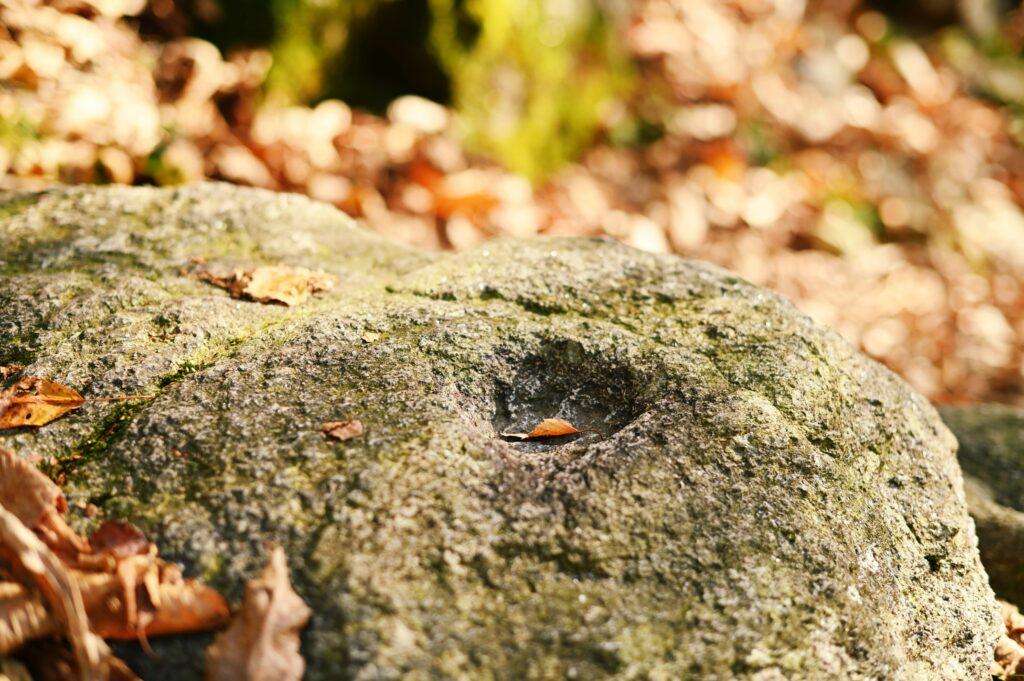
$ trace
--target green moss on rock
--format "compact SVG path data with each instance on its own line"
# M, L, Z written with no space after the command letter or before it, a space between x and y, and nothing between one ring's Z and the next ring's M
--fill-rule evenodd
M167 555L238 598L245 578L260 571L268 539L287 547L297 588L316 613L302 640L311 679L468 678L964 679L986 675L997 630L995 607L965 510L952 438L928 404L887 371L777 297L713 267L594 240L499 241L462 255L415 254L362 232L339 212L297 197L212 185L175 189L53 189L0 224L0 252L15 254L30 270L0 273L0 358L28 357L31 373L56 378L90 395L153 392L107 442L67 470L70 494L141 523ZM326 269L340 276L341 286L312 305L293 309L243 302L180 273L196 254L215 266L280 263ZM115 418L110 404L91 404L36 432L0 433L0 445L22 453L62 454ZM148 680L198 675L200 637L158 642L159 664L128 651ZM592 431L567 440L510 443L499 436L556 415ZM328 442L319 431L323 421L360 418L366 433L345 443Z

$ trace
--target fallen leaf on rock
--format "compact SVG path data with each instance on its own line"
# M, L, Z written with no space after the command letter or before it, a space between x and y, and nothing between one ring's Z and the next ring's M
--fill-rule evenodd
M52 381L34 377L27 377L20 380L0 395L0 430L26 426L43 426L85 403L85 399L79 393L72 389Z
M200 279L229 291L232 297L268 304L282 304L288 306L295 306L304 303L311 295L332 290L338 281L335 276L323 271L314 271L301 267L267 266L248 271L237 271L229 277L219 277L207 272L198 275Z
M538 424L528 433L501 433L502 437L514 438L521 440L564 436L588 431L578 429L568 422L562 419L550 418L542 421Z
M360 436L363 432L363 424L358 420L349 420L345 421L327 422L322 425L321 432L329 439L334 439L340 441L345 441Z
M0 393L0 430L22 427L42 427L87 402L98 402L121 401L136 399L152 399L153 395L134 395L92 398L83 398L77 391L55 382L37 377L24 377L12 386Z
M207 650L206 681L298 681L303 677L305 662L299 651L300 643L298 634L308 621L311 614L310 609L294 591L289 581L287 564L284 550L277 546L272 552L267 566L259 578L251 580L247 583L242 607L227 630L219 635Z

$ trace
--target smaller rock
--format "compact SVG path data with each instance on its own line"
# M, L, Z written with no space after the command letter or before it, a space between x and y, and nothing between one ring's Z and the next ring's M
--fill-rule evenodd
M969 512L975 521L982 562L989 575L991 585L998 596L1017 604L1024 603L1024 409L995 405L940 408L941 416L960 442L959 459L964 473L964 484Z

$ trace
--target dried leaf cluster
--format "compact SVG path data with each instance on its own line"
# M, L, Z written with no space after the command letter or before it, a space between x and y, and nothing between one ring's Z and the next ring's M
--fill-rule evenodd
M300 267L268 266L246 271L240 270L226 277L219 277L208 272L200 273L199 278L216 286L226 289L232 297L267 304L279 304L287 306L296 306L304 303L313 295L332 290L338 281L335 276L320 270L314 271Z
M1018 607L1004 601L1000 601L1001 612L1005 630L996 646L995 657L991 672L993 676L1004 678L1012 678L1016 675L1024 675L1024 616L1020 612Z
M80 679L134 678L130 671L111 655L102 638L134 639L161 634L203 630L223 626L229 619L227 603L214 591L194 581L184 579L177 568L158 559L155 547L131 526L106 522L88 540L72 531L62 517L67 508L61 492L51 480L9 451L0 450L0 592L0 654L7 654L36 639L58 636L67 640Z
M103 639L138 639L224 627L230 617L228 605L217 592L195 581L184 579L178 567L160 560L154 547L138 529L126 523L106 521L86 539L70 529L63 517L68 508L58 487L38 470L9 451L0 449L0 656L20 655L32 666L44 668L53 678L95 681L136 678L127 666L111 654ZM264 575L248 585L245 603L230 629L211 646L208 680L259 679L300 679L304 663L298 652L298 632L309 618L309 610L290 587L283 551L276 549ZM66 641L66 646L25 647L34 641L49 641L55 637Z
M21 372L24 368L24 365L14 363L10 363L12 364L0 365L0 383L4 382Z

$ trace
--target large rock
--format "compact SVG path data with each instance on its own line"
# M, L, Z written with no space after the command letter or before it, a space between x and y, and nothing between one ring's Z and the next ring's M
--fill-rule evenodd
M958 438L960 445L959 459L964 472L967 500L970 513L975 520L982 559L996 594L1016 604L1024 604L1024 409L998 405L975 405L964 407L946 407L940 410L942 417Z
M986 676L997 631L995 608L964 505L952 437L926 402L890 373L771 293L707 265L638 252L601 240L499 241L462 255L414 254L361 231L334 209L291 196L211 185L172 190L85 187L5 199L0 215L0 362L26 362L28 374L51 377L93 396L148 392L154 399L133 404L92 403L41 430L0 434L0 446L57 457L73 506L90 502L144 526L166 554L235 597L264 561L268 539L286 546L298 589L316 612L303 640L312 679L466 678L975 679ZM294 309L243 302L183 272L197 255L213 270L272 263L324 268L340 276L341 286L320 300ZM151 678L185 678L200 665L199 638L164 643L161 663L133 657ZM498 435L556 415L593 431L568 441L513 443ZM354 418L365 424L365 435L341 444L322 438L322 422Z

